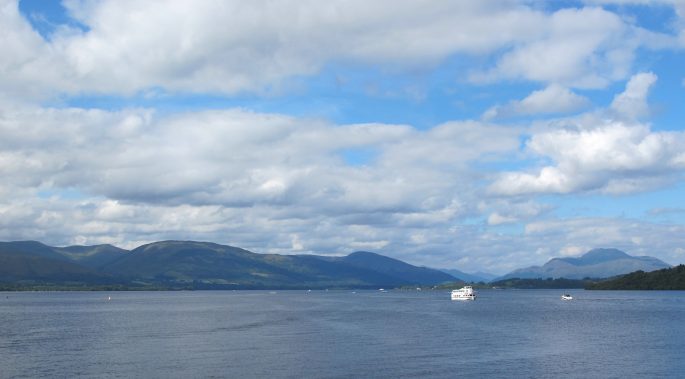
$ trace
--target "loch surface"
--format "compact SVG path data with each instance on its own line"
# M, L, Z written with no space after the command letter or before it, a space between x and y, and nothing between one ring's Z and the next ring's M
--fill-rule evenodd
M447 291L234 291L152 292L0 292L0 378L96 377L101 378L204 378L363 378L554 377L603 378L682 377L685 370L685 292L677 291L482 290L476 301L462 302L450 301ZM574 301L560 301L561 293L571 292Z

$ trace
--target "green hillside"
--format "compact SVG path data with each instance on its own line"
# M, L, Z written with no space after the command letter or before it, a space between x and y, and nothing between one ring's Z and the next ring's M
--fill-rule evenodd
M106 245L84 246L71 246L60 248L55 248L55 251L61 254L69 259L87 267L98 269L122 257L123 255L128 253L128 251L114 246L104 244Z
M333 287L337 286L354 287L392 286L406 284L432 284L437 282L453 280L451 276L438 271L413 266L397 260L370 253L356 253L346 257L322 257L310 255L292 255L258 254L239 248L211 243L186 241L165 241L142 246L125 255L103 268L105 272L124 277L156 281L183 283L196 283L213 286L303 288ZM379 261L385 264L379 266Z
M162 241L141 246L129 252L109 245L60 247L52 247L36 242L20 242L0 243L0 261L5 271L0 270L0 282L8 288L17 283L43 283L61 285L67 282L75 282L97 285L104 283L119 283L126 289L228 289L273 288L351 288L398 287L404 285L432 285L456 280L452 276L443 272L423 267L417 267L395 259L368 252L358 252L342 257L330 257L310 255L293 255L259 254L235 247L205 242L183 241Z
M59 283L66 282L96 283L101 284L115 281L111 276L97 272L93 270L71 262L34 255L23 252L2 252L0 255L0 282L6 283L21 282Z
M685 265L680 265L675 267L649 272L638 271L589 285L586 289L597 290L685 290Z

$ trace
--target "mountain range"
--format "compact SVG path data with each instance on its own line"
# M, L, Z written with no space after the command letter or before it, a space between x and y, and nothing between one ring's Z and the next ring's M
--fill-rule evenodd
M111 284L155 284L173 288L306 288L351 287L361 288L392 287L407 285L432 285L459 280L441 271L412 265L392 258L369 252L357 252L341 257L302 255L259 254L235 247L205 242L183 241L165 241L148 244L129 251L109 245L58 247L51 247L35 241L20 241L16 242L0 242L0 283L60 283Z
M496 281L513 278L528 279L543 278L561 278L572 279L595 278L607 278L640 270L647 272L671 267L670 265L656 258L647 256L632 256L618 249L593 249L579 257L553 258L542 266L533 266L516 270L494 280Z
M492 274L484 272L467 273L460 270L454 269L442 269L440 270L466 282L473 283L483 282L485 283L489 282L497 277L497 275Z
M159 288L205 288L209 289L266 288L319 288L350 287L359 288L392 287L411 285L434 285L450 282L492 282L515 278L525 279L550 278L580 279L587 278L607 278L638 271L648 272L671 267L666 263L653 257L629 255L617 249L594 249L579 257L554 258L542 266L534 266L516 270L496 279L488 274L468 274L458 270L439 270L416 266L375 253L360 251L344 256L258 254L236 247L206 242L184 241L163 241L144 245L130 251L110 245L55 247L33 241L0 242L0 283L18 285L37 283L60 284L139 286L143 287L153 285Z

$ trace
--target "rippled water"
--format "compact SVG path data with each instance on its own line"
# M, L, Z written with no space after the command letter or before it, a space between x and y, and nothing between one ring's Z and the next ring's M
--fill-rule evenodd
M447 292L380 291L290 291L186 292L0 293L0 378L73 377L135 377L156 378L179 377L286 378L463 377L683 377L685 370L685 292L630 292L574 291L575 301L561 302L559 290L481 291L476 302L452 302Z

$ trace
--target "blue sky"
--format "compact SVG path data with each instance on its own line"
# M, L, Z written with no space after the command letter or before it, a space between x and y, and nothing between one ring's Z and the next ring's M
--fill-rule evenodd
M685 203L683 177L685 166L685 1L481 1L414 3L337 1L305 3L173 2L3 0L0 4L3 55L0 62L0 168L4 179L0 187L1 240L33 239L56 245L109 243L128 248L161 239L195 239L237 245L257 252L335 254L367 249L425 266L500 273L563 255L576 255L595 247L621 247L631 254L656 256L673 264L685 262Z

